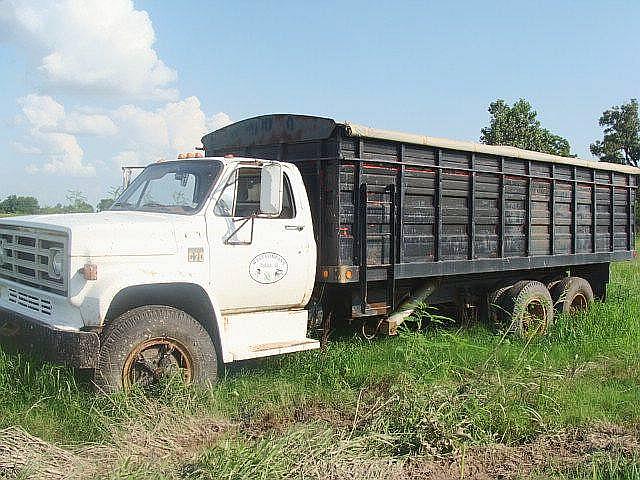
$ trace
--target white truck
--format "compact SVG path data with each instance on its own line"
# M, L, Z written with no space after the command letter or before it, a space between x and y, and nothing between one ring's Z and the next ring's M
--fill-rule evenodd
M633 257L634 219L633 212L638 170L623 166L581 161L514 149L375 130L317 117L273 114L239 122L203 137L205 156L151 164L124 190L110 210L94 214L51 215L5 218L0 223L0 336L6 343L36 352L44 358L95 371L95 385L106 391L155 383L168 373L180 371L188 382L214 382L220 366L233 361L319 348L319 340L307 336L310 324L322 324L326 332L330 320L357 320L391 334L418 300L455 305L508 324L520 334L542 333L552 321L555 307L565 311L586 308L595 296L604 298L609 262Z

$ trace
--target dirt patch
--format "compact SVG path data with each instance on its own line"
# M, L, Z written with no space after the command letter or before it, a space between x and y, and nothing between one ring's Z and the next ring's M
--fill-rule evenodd
M73 478L80 479L98 477L118 470L122 465L126 465L126 469L152 467L155 472L170 472L184 462L195 457L203 449L214 444L223 433L235 429L235 425L204 416L180 416L163 409L157 409L113 432L113 441L105 445L94 445L81 448L64 448L46 442L31 435L19 428L12 427L0 431L0 478L12 478L49 479L53 480Z
M361 389L355 404L355 414L350 406L344 406L340 409L321 402L310 403L296 407L292 410L275 411L269 410L255 416L241 423L241 432L252 438L256 438L273 431L284 432L295 424L316 422L327 423L337 430L359 428L388 405L396 401L397 397L393 396L389 397L388 392L391 384L391 380L380 380Z
M90 458L102 459L101 464L107 458L111 467L125 462L136 465L165 465L169 467L192 457L205 448L214 444L223 433L235 428L233 424L204 416L180 416L167 412L163 417L143 420L137 419L116 432L114 436L114 442L110 445L102 445L85 449L81 452L83 457Z
M553 435L542 435L533 442L517 446L509 446L498 444L486 446L474 446L464 450L459 450L448 459L434 460L412 459L405 464L401 478L432 478L436 480L471 479L512 479L526 477L533 473L552 469L562 471L589 463L595 453L609 453L629 456L640 455L640 429L609 425L597 425L589 429L569 430Z
M242 423L240 427L241 432L251 438L258 438L269 432L284 432L295 424L303 423L320 422L329 424L333 427L338 429L351 427L353 420L353 416L348 412L335 409L319 403L297 407L291 412L287 411L279 414L272 411L268 411Z
M52 445L39 439L16 427L10 427L0 431L0 475L5 478L26 478L60 480L82 476L82 472L90 469L91 465L85 462L80 456L62 448Z
M332 458L318 459L310 465L303 465L299 477L326 480L352 479L399 480L423 479L436 480L503 480L527 478L537 473L543 475L551 471L566 472L579 466L586 466L596 454L607 453L631 457L640 455L640 429L608 425L599 425L585 430L568 430L552 435L542 435L533 442L516 446L498 444L482 446L472 446L441 458L410 457Z
M309 444L309 455L298 467L296 476L326 480L351 479L401 480L411 479L457 480L462 478L480 480L525 478L537 472L565 471L588 464L598 454L607 453L629 457L640 456L640 426L628 427L606 424L600 424L587 429L577 429L542 435L530 443L512 446L500 444L467 447L438 458L414 457L381 457L350 445L351 441L333 446L323 455L315 456L313 444ZM111 444L87 447L80 449L62 448L42 441L17 428L10 428L0 431L0 477L41 479L86 478L100 477L123 469L122 473L143 469L171 477L178 476L182 466L196 459L203 450L215 444L223 434L230 432L246 432L243 425L236 425L206 417L192 416L179 416L168 411L157 411L117 431ZM328 420L333 424L335 412L306 407L303 421L331 416ZM261 427L270 429L271 421L267 419ZM276 420L277 429L282 425Z

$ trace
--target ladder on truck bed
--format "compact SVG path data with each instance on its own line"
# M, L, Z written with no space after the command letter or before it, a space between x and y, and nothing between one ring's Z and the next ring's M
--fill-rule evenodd
M352 306L352 314L353 318L383 315L388 315L396 309L396 265L398 261L399 243L402 237L401 232L397 232L397 211L396 184L390 184L384 187L383 194L389 200L369 200L369 185L365 182L361 182L359 186L356 205L358 213L357 217L356 242L354 250L355 263L359 266L359 276L360 304ZM385 302L370 303L368 288L369 277L368 273L373 270L384 270L386 274ZM388 239L389 248L388 263L369 264L368 240L373 238ZM368 209L371 205L382 207L382 220L379 224L384 226L388 208L388 220L389 231L369 234L368 229L369 224ZM384 256L384 244L383 242L381 258Z

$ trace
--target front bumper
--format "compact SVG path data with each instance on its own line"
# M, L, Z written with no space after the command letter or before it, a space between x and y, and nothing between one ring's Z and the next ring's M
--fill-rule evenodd
M21 314L0 307L0 343L20 351L27 352L43 360L55 363L62 363L78 368L94 368L96 363L99 350L99 339L98 334L91 332L59 330Z

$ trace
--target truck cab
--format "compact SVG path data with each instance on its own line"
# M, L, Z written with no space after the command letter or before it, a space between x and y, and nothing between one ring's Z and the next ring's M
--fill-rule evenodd
M135 383L150 384L177 367L192 381L213 381L220 363L316 348L320 343L306 337L308 317L305 307L312 296L316 274L316 246L309 202L299 169L289 163L243 158L197 158L151 164L132 181L109 210L95 214L48 215L3 219L0 225L0 303L3 337L13 343L27 343L49 359L68 362L81 368L96 368L96 384L110 392Z

